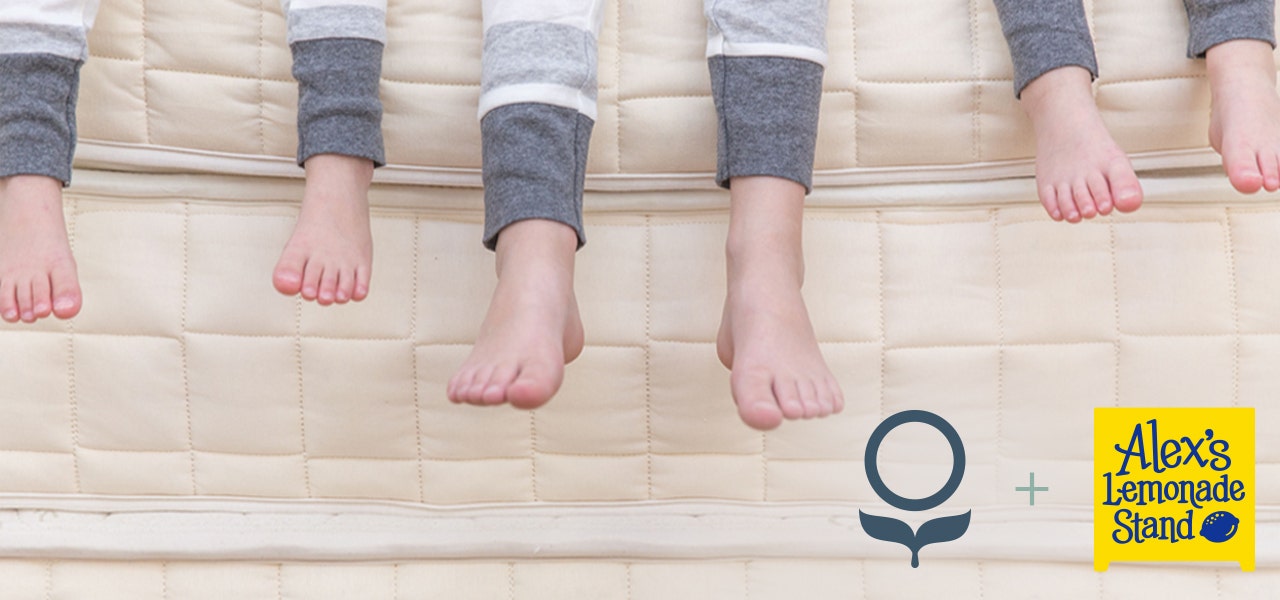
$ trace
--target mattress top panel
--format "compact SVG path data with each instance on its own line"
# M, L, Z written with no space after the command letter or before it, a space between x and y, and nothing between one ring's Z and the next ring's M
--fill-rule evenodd
M285 38L285 22L276 3L107 0L91 37L91 57L85 68L80 107L80 165L138 171L196 171L301 176L294 162L297 91ZM1030 175L1034 146L1030 124L1013 95L1011 62L993 4L950 1L904 3L893 0L832 0L829 4L828 51L816 162L818 186L950 180ZM592 189L657 189L710 186L716 158L716 119L705 56L706 26L700 2L668 0L624 3L609 0L599 41L599 109L587 168ZM477 123L482 25L480 3L449 0L402 0L391 4L381 89L389 167L379 173L385 182L478 186L481 137ZM1210 165L1215 160L1207 141L1209 97L1203 62L1185 58L1187 24L1183 6L1174 0L1146 3L1100 0L1088 6L1102 72L1094 87L1104 119L1121 146L1136 157L1139 169Z

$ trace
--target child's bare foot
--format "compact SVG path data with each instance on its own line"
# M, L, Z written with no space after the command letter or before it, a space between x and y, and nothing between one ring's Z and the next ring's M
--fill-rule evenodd
M1037 141L1036 180L1039 197L1049 215L1055 220L1064 220L1073 223L1099 215L1109 214L1113 208L1125 212L1135 211L1141 205L1143 194L1137 177L1127 156L1112 139L1101 118L1091 91L1091 74L1081 67L1069 66L1047 71L1024 88L1021 103L1033 122Z
M1253 193L1263 189L1274 191L1280 189L1280 98L1276 91L1276 70L1271 46L1266 42L1255 40L1234 40L1211 47L1206 56L1212 99L1212 109L1209 135L1212 146L1223 156L1224 168L1232 185L1240 192Z
M82 300L76 266L69 245L63 212L61 182L49 177L21 175L0 179L0 316L4 321L32 323L51 314L63 319L71 318L80 311Z
M717 343L718 356L724 365L731 369L731 390L743 422L756 429L767 430L777 427L785 419L824 417L843 410L843 394L822 356L801 294L804 272L801 239L804 188L797 183L773 177L737 177L731 181L731 221L727 248L728 270L728 291Z
M563 379L564 367L582 352L584 341L583 329L573 289L574 262L578 239L573 229L555 221L532 219L511 224L500 233L496 250L498 283L473 351L449 382L447 392L451 402L492 405L508 402L519 408L533 409L545 404L558 390Z
M366 159L332 154L314 155L306 161L306 183L301 210L295 229L274 271L273 281L277 290L286 295L300 295L307 300L314 300L323 305L363 300L368 294L372 262L372 241L368 202L368 191L372 177L373 163Z

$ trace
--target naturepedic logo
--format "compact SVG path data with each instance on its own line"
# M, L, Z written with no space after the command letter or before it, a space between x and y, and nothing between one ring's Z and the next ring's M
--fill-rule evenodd
M1106 570L1111 561L1238 561L1245 572L1255 570L1255 414L1252 408L1096 408L1094 420L1094 529L1095 570Z

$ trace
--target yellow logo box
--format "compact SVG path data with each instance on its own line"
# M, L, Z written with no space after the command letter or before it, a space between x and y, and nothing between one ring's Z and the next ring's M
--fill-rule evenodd
M1255 409L1251 408L1096 408L1094 416L1094 569L1104 572L1112 561L1236 561L1244 571L1254 571L1256 515Z

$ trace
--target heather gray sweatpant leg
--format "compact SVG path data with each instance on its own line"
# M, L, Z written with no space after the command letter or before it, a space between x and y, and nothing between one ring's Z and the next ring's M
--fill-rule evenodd
M597 40L603 13L603 0L483 0L484 33L480 114L486 213L483 244L495 250L499 234L508 225L525 219L544 219L562 223L575 230L580 248L586 241L582 220L582 200L589 140L596 115L597 85Z
M6 0L0 3L0 177L19 175L44 175L69 184L76 137L75 111L79 82L79 71L87 55L87 34L96 16L98 0Z
M318 154L337 154L368 159L378 167L386 163L381 127L382 107L379 90L383 52L386 40L386 0L281 0L288 24L287 39L293 58L292 73L299 85L297 165L303 166L307 159Z
M772 176L795 181L811 191L811 185L826 51L825 32L827 17L827 0L794 0L788 3L765 0L705 0L704 10L708 23L707 53L714 101L719 119L717 183L727 189L733 176Z
M1084 67L1096 78L1098 71L1095 54L1081 0L994 0L1006 39L1009 45L1015 69L1014 90L1018 97L1031 81L1052 69L1072 65ZM1213 45L1236 39L1257 39L1275 45L1274 20L1275 0L1184 0L1189 20L1188 58L1201 58Z

